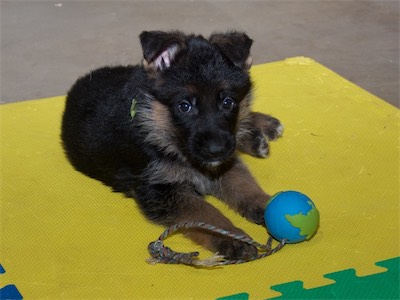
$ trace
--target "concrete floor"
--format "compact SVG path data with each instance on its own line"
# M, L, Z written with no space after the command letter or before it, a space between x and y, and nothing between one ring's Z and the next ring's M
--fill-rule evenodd
M208 35L212 32L233 29L244 30L254 39L253 54L254 65L295 56L309 56L379 97L399 107L399 1L384 0L378 1L345 0L337 1L322 0L208 1L111 1L16 1L1 1L1 92L0 103L5 103L65 94L76 78L91 69L110 64L137 64L142 57L138 36L142 30L163 29L176 29Z

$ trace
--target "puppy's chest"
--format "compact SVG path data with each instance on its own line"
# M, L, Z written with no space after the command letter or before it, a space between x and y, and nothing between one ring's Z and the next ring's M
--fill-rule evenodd
M204 194L211 194L220 184L220 178L212 178L206 175L184 163L180 162L164 161L154 161L149 164L145 172L146 178L150 184L189 184L193 186L199 193Z

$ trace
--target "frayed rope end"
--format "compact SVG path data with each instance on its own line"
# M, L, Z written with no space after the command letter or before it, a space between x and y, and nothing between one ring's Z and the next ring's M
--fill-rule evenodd
M147 259L147 263L154 265L158 263L171 264L183 264L201 267L212 267L233 264L240 264L249 261L266 257L275 253L282 249L286 243L286 239L282 240L275 248L272 248L272 237L269 237L266 245L260 244L248 237L243 235L238 235L202 222L184 222L175 225L165 230L158 240L149 244L148 248L151 258ZM199 228L209 230L216 233L227 236L240 241L253 245L263 252L252 258L245 260L229 260L217 253L207 259L201 260L198 258L199 252L182 253L174 251L168 247L164 246L163 241L170 234L180 229L181 228Z

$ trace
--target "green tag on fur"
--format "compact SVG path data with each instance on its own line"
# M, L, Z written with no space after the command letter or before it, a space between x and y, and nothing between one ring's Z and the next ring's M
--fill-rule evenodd
M136 107L137 101L135 98L133 99L132 100L130 111L130 113L132 120L135 117L136 113Z

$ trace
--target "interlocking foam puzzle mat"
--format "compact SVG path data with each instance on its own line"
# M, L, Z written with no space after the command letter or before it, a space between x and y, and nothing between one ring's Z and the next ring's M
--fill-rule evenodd
M247 299L286 298L321 299L326 298L349 299L399 299L399 110L360 88L309 58L298 57L253 67L251 73L256 87L254 110L272 114L281 120L285 126L284 137L271 145L271 156L267 159L258 159L243 155L244 159L262 187L271 194L284 190L298 190L308 195L320 210L321 222L318 234L309 241L284 247L280 252L263 259L243 264L207 269L178 265L147 264L147 245L161 234L163 228L146 222L133 200L111 192L108 187L75 171L65 158L60 142L60 123L65 97L58 97L0 105L1 161L0 298L51 299L62 298L85 299ZM215 199L209 198L212 203L260 243L267 240L265 229L246 221ZM203 258L212 255L178 234L166 240L166 245L177 251L200 251Z

